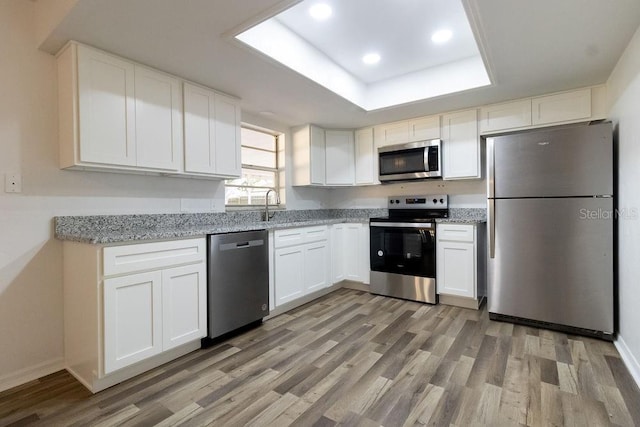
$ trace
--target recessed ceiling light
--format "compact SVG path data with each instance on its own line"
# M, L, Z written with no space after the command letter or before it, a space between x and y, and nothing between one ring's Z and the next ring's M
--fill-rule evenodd
M443 30L436 31L432 36L431 38L432 42L436 43L437 44L441 44L446 42L450 40L452 36L452 31L451 31L447 29L443 29Z
M327 20L332 14L332 8L328 4L324 3L317 3L311 6L309 10L309 14L315 19L319 21Z
M380 60L381 58L379 54L377 53L369 53L365 55L362 58L363 63L364 63L368 65L373 65L377 64Z

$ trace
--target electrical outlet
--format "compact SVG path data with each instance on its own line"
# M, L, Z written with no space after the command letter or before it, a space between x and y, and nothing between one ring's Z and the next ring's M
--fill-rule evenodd
M20 174L14 173L6 173L5 176L5 193L21 193L22 189L22 178Z

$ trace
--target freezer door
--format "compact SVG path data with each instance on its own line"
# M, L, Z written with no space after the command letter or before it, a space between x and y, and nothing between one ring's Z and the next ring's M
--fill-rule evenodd
M495 257L488 260L489 273L488 312L605 332L614 332L613 295L613 198L568 198L563 199L523 199L495 200L493 212L495 223Z
M613 195L613 156L612 129L609 121L595 125L582 125L529 132L490 138L488 145L489 165L493 164L494 170L489 172L490 180L489 197L502 198Z

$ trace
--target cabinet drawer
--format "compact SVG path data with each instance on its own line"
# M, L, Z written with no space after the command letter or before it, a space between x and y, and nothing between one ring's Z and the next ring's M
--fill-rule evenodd
M276 230L274 233L274 247L277 248L288 246L301 244L304 243L304 228L292 228L290 229Z
M105 247L103 251L104 261L103 272L104 276L135 272L143 270L164 268L176 265L205 261L206 255L206 242L205 238L173 241L146 243L121 246Z
M316 226L308 227L277 230L274 233L274 247L277 248L296 245L324 240L328 240L328 228L325 224L320 226Z
M438 224L437 229L437 241L445 241L468 242L473 243L475 240L474 226L466 224Z
M305 243L320 241L328 239L328 226L317 226L315 227L309 227L304 229L304 239Z

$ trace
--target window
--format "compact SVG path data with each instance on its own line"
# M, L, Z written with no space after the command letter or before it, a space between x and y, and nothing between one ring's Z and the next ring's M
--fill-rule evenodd
M241 142L242 176L236 179L226 180L225 203L230 206L264 205L266 192L273 188L278 189L280 185L278 169L279 165L278 136L266 131L243 127L241 131ZM275 203L275 197L270 194L270 203Z

